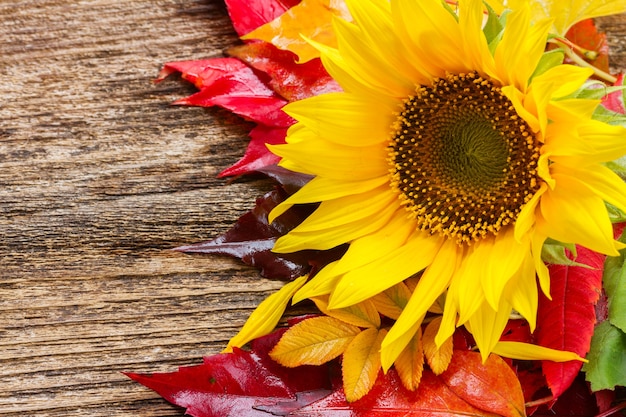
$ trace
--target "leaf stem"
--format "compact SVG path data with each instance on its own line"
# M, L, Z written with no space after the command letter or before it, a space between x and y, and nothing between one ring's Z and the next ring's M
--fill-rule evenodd
M525 407L527 408L542 405L550 402L554 400L554 398L552 395L545 397L532 401L525 403Z
M617 405L606 411L595 416L596 417L608 417L615 413L620 411L626 409L626 401L622 402Z
M591 68L598 77L612 84L616 84L617 78L586 61L584 59L574 52L574 50L580 51L583 55L589 59L594 59L597 57L597 53L583 48L564 38L554 38L554 39L548 41L555 44L562 48L567 56L569 58L576 64L582 67Z

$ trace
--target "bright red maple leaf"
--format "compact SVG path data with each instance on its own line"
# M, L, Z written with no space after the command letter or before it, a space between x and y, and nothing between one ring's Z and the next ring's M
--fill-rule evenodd
M300 3L300 0L226 0L225 2L235 30L239 36L243 36L260 26L273 20L278 17L290 8Z
M551 291L552 300L548 300L542 293L540 296L537 317L536 339L538 344L550 348L575 352L583 358L589 350L596 320L595 305L599 298L602 290L602 275L605 256L580 246L576 246L577 253L576 262L587 266L563 265L550 265ZM542 361L542 368L549 386L555 398L559 396L569 387L576 377L582 365L581 361L572 361L560 363L549 361Z

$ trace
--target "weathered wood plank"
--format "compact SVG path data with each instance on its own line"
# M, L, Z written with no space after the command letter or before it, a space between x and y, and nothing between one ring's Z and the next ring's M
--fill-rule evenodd
M131 2L96 0L79 2L56 0L26 0L16 2L0 1L0 213L0 416L177 416L183 413L123 376L121 371L165 371L200 362L202 356L218 352L245 320L252 308L281 284L259 278L257 272L228 258L192 256L167 251L178 245L205 240L223 231L252 204L253 199L272 187L262 179L239 179L230 184L214 176L241 157L249 125L224 111L174 107L167 103L192 92L192 88L174 80L155 85L151 82L163 62L221 55L221 50L237 42L221 0L138 0ZM601 21L613 46L614 68L626 68L626 18L612 17Z

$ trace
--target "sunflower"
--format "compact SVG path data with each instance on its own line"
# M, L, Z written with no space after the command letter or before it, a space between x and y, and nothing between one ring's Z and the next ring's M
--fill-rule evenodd
M620 178L602 164L626 154L626 130L591 118L600 102L575 96L592 71L565 64L546 66L542 60L551 20L531 22L530 7L518 7L507 15L505 27L487 40L482 0L461 1L457 11L437 0L346 0L354 21L334 20L337 48L317 44L325 68L341 86L344 92L324 94L287 105L284 110L298 121L288 132L287 144L270 147L281 159L280 165L290 170L315 176L312 180L270 213L271 221L295 204L320 203L315 212L275 243L274 252L284 253L310 249L326 250L344 244L350 245L341 259L326 266L309 281L288 291L295 301L328 295L328 309L339 309L360 303L413 276L420 279L403 311L383 341L381 351L383 366L388 369L421 325L427 311L441 295L445 294L444 316L435 341L440 345L462 324L472 333L484 359L493 351L513 309L535 327L539 287L549 297L550 276L540 256L546 238L581 245L606 255L617 255L622 246L614 240L605 201L626 213L626 186Z

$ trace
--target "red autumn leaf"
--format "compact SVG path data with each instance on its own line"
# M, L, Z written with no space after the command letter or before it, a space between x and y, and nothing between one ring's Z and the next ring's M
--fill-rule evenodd
M566 38L576 45L581 47L587 50L595 52L598 55L593 59L589 59L583 55L583 56L595 66L603 71L608 72L609 70L609 48L606 38L606 34L598 32L594 22L591 18L580 22L571 27L566 34Z
M290 404L292 408L298 408L327 395L331 386L328 366L317 367L311 366L302 367L297 370L285 368L270 360L267 354L267 342L260 338L249 352L234 348L233 353L215 355L205 358L202 365L179 368L178 372L147 374L126 373L130 378L154 390L167 400L177 405L187 408L187 413L196 417L236 417L269 416L256 408L263 406L272 406ZM272 346L282 331L268 336Z
M170 75L175 73L180 72L182 78L192 83L199 89L210 85L217 80L247 68L245 64L239 60L234 58L213 58L211 59L188 61L178 61L166 63L159 73L155 82L160 82Z
M534 417L571 417L594 416L598 414L599 410L595 398L590 389L588 384L584 381L584 376L581 372L574 380L569 387L556 401L552 401L538 407L537 411L531 415Z
M479 352L454 351L451 362L446 371L440 375L441 380L458 396L472 405L480 409L504 416L518 417L525 415L524 398L520 384L513 370L497 355L490 355L483 365Z
M226 0L225 2L232 22L235 30L239 36L243 36L260 26L273 20L278 17L290 8L298 4L301 0Z
M536 341L540 345L554 349L572 351L584 358L589 349L596 319L595 304L598 300L601 292L603 267L605 256L577 245L577 255L576 262L589 266L589 268L580 266L550 265L551 291L552 301L548 300L544 295L540 294L537 317ZM581 361L573 361L558 363L543 360L542 366L547 382L555 398L559 397L569 386L576 377L582 365Z
M272 224L268 224L268 214L272 209L286 198L286 193L281 189L275 189L257 200L256 207L239 218L236 224L228 231L222 235L210 241L176 248L174 250L190 253L219 254L229 255L240 259L245 263L260 269L261 275L273 279L292 280L309 272L312 266L317 269L339 258L345 250L344 246L324 251L311 250L284 254L275 253L271 251L277 238L285 234L299 223L311 213L313 207L301 206L294 207L275 220Z
M188 97L178 100L173 104L200 106L204 107L219 106L229 110L245 118L268 126L287 127L294 123L293 119L286 115L281 109L287 102L270 89L254 70L241 61L235 58L217 58L207 60L172 62L165 64L156 81L159 82L172 73L181 72L181 76L195 85L200 91Z
M270 78L269 85L278 94L289 101L299 100L316 95L341 90L338 84L332 79L323 66L320 59L316 58L301 64L296 63L298 58L293 52L279 49L267 42L254 42L232 48L228 51L229 55L237 57L252 67L267 74Z
M260 125L253 128L249 135L251 139L243 157L232 166L224 170L218 175L219 177L243 175L275 164L281 159L269 151L266 144L280 144L285 143L285 139L287 128L283 127L269 127Z
M336 390L328 396L294 412L289 416L310 417L356 417L360 416L377 417L393 417L418 416L422 417L463 416L489 416L493 415L470 405L455 394L436 376L429 370L424 371L418 389L412 393L404 388L396 371L392 369L385 374L380 373L374 386L368 394L359 400L352 403L347 402L342 390Z

